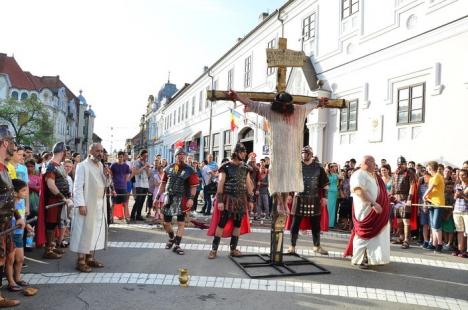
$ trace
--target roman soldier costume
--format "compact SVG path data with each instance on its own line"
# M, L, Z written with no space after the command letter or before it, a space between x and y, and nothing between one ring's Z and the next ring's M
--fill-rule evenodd
M191 210L187 206L187 201L194 198L191 192L192 188L197 187L199 183L198 175L194 169L185 163L181 164L176 162L176 163L169 165L164 171L162 182L166 184L165 191L164 205L163 209L164 221L167 226L171 224L173 216L177 216L177 223L184 223L186 213ZM175 243L173 251L178 254L183 255L184 253L180 246L182 236L175 236L172 228L168 232L169 240L166 244L166 249L171 249ZM175 156L182 155L186 155L185 151L180 148L175 151ZM160 194L158 194L157 199L159 199Z
M43 257L45 258L54 259L61 258L64 253L62 249L56 248L55 239L55 230L58 226L63 205L46 209L46 206L66 201L71 195L67 178L67 174L62 164L51 160L47 164L45 169L42 173L42 184L38 217L38 245L43 245L47 241L46 249ZM53 150L54 155L60 153L64 153L66 149L64 142L60 142L54 145ZM59 192L54 194L53 189L47 184L48 180L53 180L54 183ZM44 230L47 233L44 239Z
M236 227L240 230L240 234L250 232L250 225L248 219L248 204L255 201L254 193L249 193L247 187L247 178L250 178L249 174L253 169L243 162L238 153L246 152L245 146L241 143L238 143L235 148L232 157L237 159L237 163L232 160L223 164L219 169L219 173L225 174L224 183L222 190L217 192L215 206L213 216L208 234L210 236L215 236L213 241L212 248L208 256L211 260L216 257L217 251L220 241L221 236L216 236L215 230L219 228L223 230L222 237L226 237L231 236L230 249L231 256L239 256L242 254L237 249L238 240L239 236L233 235L232 232ZM217 207L220 202L224 203L224 208L221 212Z
M401 155L397 160L398 167L393 176L393 182L391 194L392 194L392 200L394 203L393 213L394 217L398 219L398 223L403 222L403 226L404 240L396 241L396 243L402 243L402 248L409 248L410 220L416 215L416 209L411 205L416 197L414 193L415 191L417 179L415 173L406 167L406 159ZM411 203L407 203L409 200Z
M323 196L323 189L329 182L326 173L320 164L314 161L308 165L302 160L302 168L304 187L304 191L299 193L295 193L291 211L291 215L286 223L286 227L291 229L291 244L294 249L298 238L299 229L311 229L314 246L314 251L318 252L322 254L327 254L327 252L320 247L320 228L321 206L320 201ZM302 149L302 153L309 153L312 157L312 150L310 146L307 146Z
M14 191L12 183L7 170L6 166L0 163L0 231L4 231L11 228L11 221L14 215L15 219L20 219L19 213L15 210ZM4 234L0 236L0 257L4 258L14 249L14 245L11 234Z

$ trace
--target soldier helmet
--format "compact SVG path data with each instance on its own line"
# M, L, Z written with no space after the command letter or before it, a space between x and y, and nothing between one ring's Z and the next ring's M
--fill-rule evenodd
M56 154L57 153L64 152L66 150L65 143L63 142L59 142L57 143L53 146L52 153Z
M311 147L309 146L304 146L302 149L301 154L304 153L308 153L313 154L313 151Z
M181 155L187 155L184 149L182 148L177 148L174 154L174 156Z
M237 143L234 149L234 153L245 152L246 152L246 148L245 148L244 144L239 142L240 143Z
M397 165L405 164L407 163L406 159L402 156L399 156L397 159Z
M9 139L13 139L14 137L11 133L9 129L8 125L0 125L0 140Z

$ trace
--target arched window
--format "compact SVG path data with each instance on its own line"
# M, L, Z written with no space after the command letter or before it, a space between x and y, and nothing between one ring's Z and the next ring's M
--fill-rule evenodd
M19 96L19 93L17 91L14 91L10 94L12 95L10 96L16 100L18 100Z
M24 93L21 93L21 101L26 100L28 98L28 94L26 92L22 92Z

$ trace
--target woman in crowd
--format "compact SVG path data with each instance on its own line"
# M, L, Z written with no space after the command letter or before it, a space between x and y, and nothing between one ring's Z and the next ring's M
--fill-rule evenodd
M380 169L380 174L384 182L388 193L389 193L390 195L392 186L393 180L393 179L391 175L391 169L390 165L386 164L384 164Z
M340 227L345 230L350 230L352 227L352 199L350 189L350 178L353 172L352 169L342 169L342 180L339 187L340 197L339 217Z
M328 163L326 170L328 176L329 182L329 187L327 195L327 206L329 217L329 227L332 228L335 226L336 221L337 209L338 187L339 178L338 173L338 168L337 164L333 163Z

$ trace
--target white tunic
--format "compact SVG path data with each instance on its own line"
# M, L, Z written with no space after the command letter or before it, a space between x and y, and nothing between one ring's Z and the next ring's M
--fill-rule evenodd
M103 165L99 162L97 166L91 159L87 159L77 165L75 179L73 195L74 205L71 229L70 248L71 251L83 254L88 254L92 251L104 249L106 245L107 237L107 211L105 205L105 187L107 182L103 172ZM83 216L79 214L79 206L87 206L87 215Z
M366 250L367 250L368 262L369 265L377 265L388 264L390 260L390 224L388 223L375 238L369 239L363 239L355 235L353 242L353 251L352 264L361 264ZM377 198L378 194L378 184L376 179L366 171L362 170L358 170L352 174L350 181L350 189L352 194L354 213L357 220L361 221L367 216L372 209L369 204L364 204L362 200L354 193L354 189L360 187L374 202Z
M264 117L269 121L271 130L270 151L270 160L269 189L270 193L303 192L303 181L301 161L301 150L304 145L303 142L305 120L307 116L315 106L312 102L304 105L294 105L294 113L290 116L288 121L285 121L284 115L270 110L272 105L259 102L251 101L250 110Z

